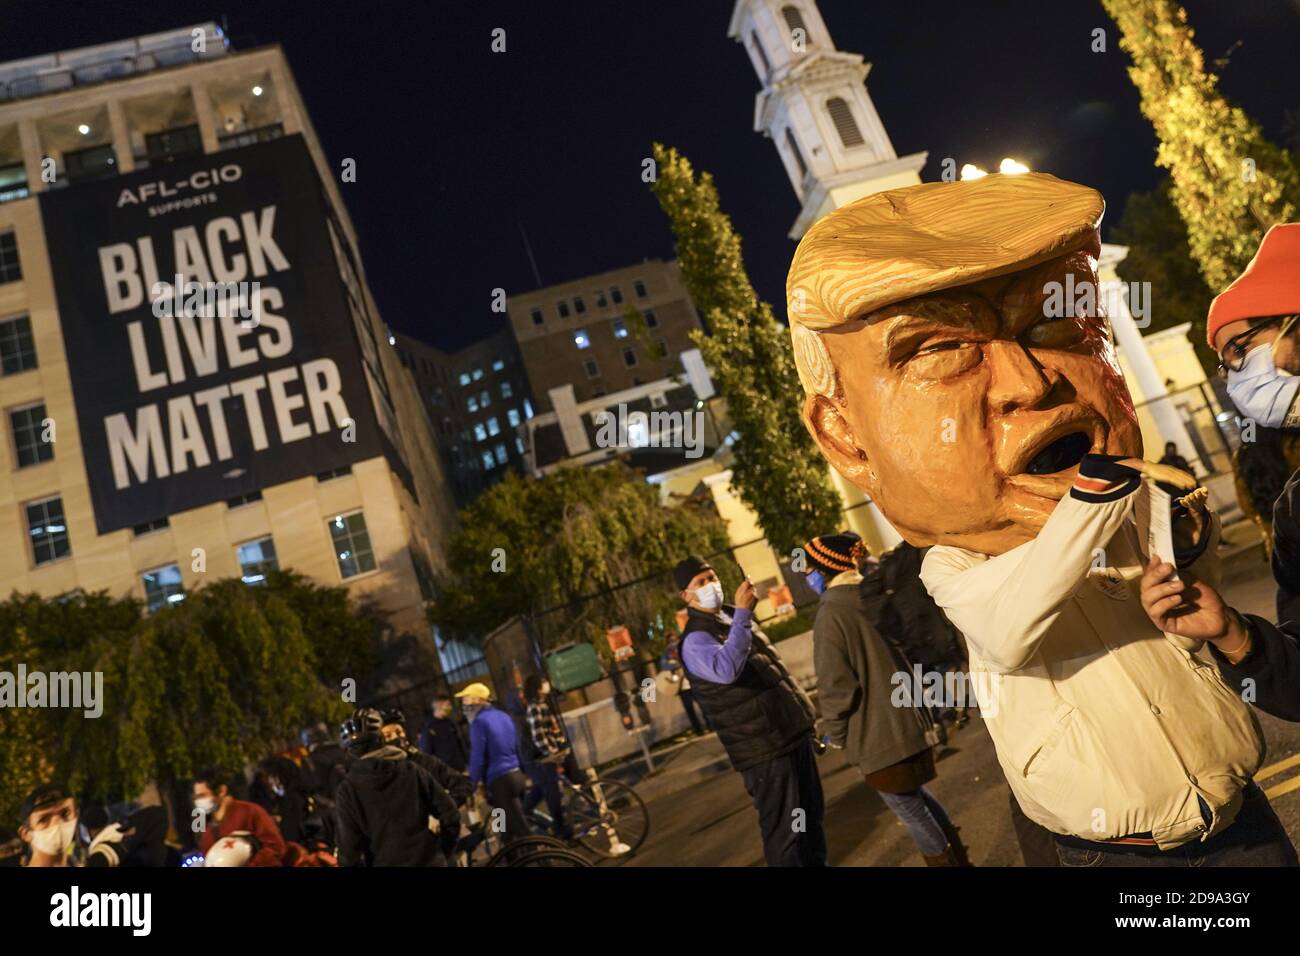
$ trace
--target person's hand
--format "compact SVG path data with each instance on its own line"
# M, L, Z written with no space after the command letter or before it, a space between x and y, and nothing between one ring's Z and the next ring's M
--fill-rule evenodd
M1176 552L1189 551L1196 546L1209 523L1207 503L1209 490L1204 487L1199 487L1182 497L1175 500L1174 504L1183 506L1186 513L1175 518L1172 524L1171 531Z
M1136 458L1126 458L1117 463L1133 469L1155 482L1171 485L1189 491L1197 488L1198 482L1195 477L1180 469L1171 466Z
M757 598L753 584L748 578L745 578L736 590L733 603L736 608L743 608L751 611L757 604Z
M1206 583L1197 580L1185 581L1178 577L1169 578L1175 571L1174 567L1153 554L1141 579L1140 602L1151 621L1164 632L1196 640L1210 641L1218 646L1234 647L1245 642L1247 632L1238 615L1224 603L1220 595Z

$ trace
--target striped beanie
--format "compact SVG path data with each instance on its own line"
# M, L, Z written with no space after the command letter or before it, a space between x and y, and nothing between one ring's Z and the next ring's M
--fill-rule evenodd
M860 563L868 556L869 552L858 534L850 531L815 537L805 544L804 549L809 565L819 571L828 579L843 572L857 570Z

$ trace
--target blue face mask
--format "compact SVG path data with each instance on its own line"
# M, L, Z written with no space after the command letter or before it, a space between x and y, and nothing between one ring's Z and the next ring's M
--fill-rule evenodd
M807 573L806 578L808 585L819 595L825 592L826 586L826 582L823 574L817 570L813 570Z
M1282 427L1300 387L1300 377L1280 371L1275 366L1272 345L1262 345L1248 353L1241 369L1228 372L1227 392L1240 413L1263 427Z

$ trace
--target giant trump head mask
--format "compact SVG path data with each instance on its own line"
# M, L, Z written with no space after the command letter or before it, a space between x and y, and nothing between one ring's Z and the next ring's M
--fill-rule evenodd
M1099 307L1096 272L1103 201L1095 190L1034 173L1015 176L996 174L970 181L925 184L871 195L820 219L799 243L786 289L796 365L805 391L802 419L831 465L870 496L901 535L914 545L949 544L995 556L1034 537L1070 485L1086 452L1140 457L1142 446L1131 399L1116 362L1109 326Z

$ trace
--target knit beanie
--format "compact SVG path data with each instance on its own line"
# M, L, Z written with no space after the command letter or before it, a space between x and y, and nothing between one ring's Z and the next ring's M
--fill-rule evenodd
M859 565L869 554L859 535L849 530L841 533L818 536L810 540L804 547L808 564L829 579L843 572L857 570Z

